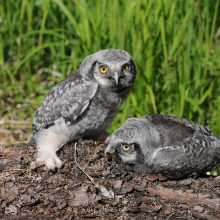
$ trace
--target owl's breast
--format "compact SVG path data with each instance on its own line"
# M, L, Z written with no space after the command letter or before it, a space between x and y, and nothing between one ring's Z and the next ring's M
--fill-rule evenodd
M93 99L93 101L97 107L101 108L105 108L112 111L118 111L118 110L124 101L127 97L129 93L130 88L127 88L121 92L114 92L110 90L100 87L98 87L97 92Z
M124 101L127 96L127 94L120 95L120 94L106 90L102 88L99 88L98 90L85 111L75 120L69 125L70 139L75 140L73 139L77 139L81 137L90 137L92 138L99 135L101 133L106 131L106 130L112 122L116 115L121 105ZM126 92L127 93L130 91Z
M72 130L70 139L77 139L81 137L90 137L92 138L96 136L106 130L116 115L118 111L118 108L110 108L106 105L101 103L102 102L97 102L97 101L96 97L94 100L92 100L86 111L76 120L73 124L69 125L69 129Z

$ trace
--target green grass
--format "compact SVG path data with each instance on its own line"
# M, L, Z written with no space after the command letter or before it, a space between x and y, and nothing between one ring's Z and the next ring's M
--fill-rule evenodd
M18 119L33 118L33 114L50 88L77 69L84 58L90 54L104 48L118 48L128 51L133 57L137 66L137 78L134 88L120 110L109 130L112 131L120 126L129 117L138 117L145 114L156 113L168 114L186 118L213 129L215 135L220 135L220 57L219 38L216 34L220 25L219 0L190 1L180 0L113 0L109 1L99 0L88 1L84 0L8 0L0 2L0 98L1 110L29 105L25 108L13 110L13 114L18 115ZM0 113L8 118L12 111Z

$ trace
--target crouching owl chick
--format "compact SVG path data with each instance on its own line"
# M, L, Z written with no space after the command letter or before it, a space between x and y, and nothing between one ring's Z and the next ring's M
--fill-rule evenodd
M136 69L135 64L131 56L125 51L117 49L105 49L97 52L85 58L79 69L51 89L44 99L41 105L36 111L32 127L35 132L28 138L36 141L38 151L37 158L37 162L41 164L46 164L48 169L54 169L62 166L62 161L56 156L56 150L68 141L72 141L83 137L87 138L98 139L108 138L108 134L106 130L113 120L117 113L119 108L122 104L128 95L130 90L134 83L136 75Z
M112 134L109 144L105 152L108 154L112 154L116 161L121 159L124 163L133 164L135 172L144 173L148 173L161 174L173 178L179 178L193 174L198 175L207 171L210 171L220 166L220 137L212 136L212 131L205 127L196 124L188 120L176 117L165 115L160 115L155 114L134 118L130 118L118 129Z

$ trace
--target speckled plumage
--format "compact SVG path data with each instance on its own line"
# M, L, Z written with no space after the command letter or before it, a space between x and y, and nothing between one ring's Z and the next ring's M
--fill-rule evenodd
M126 51L115 49L102 50L85 58L78 70L66 78L50 90L43 101L41 106L36 111L32 127L35 132L29 137L37 142L38 151L37 163L45 163L48 169L53 169L62 165L62 161L56 156L56 150L63 144L83 137L95 139L106 138L107 134L106 130L116 115L121 105L128 95L130 90L134 83L136 75L136 69L135 64L131 56ZM107 73L101 73L101 66L107 67ZM130 67L125 71L122 67L127 64Z
M210 171L220 166L220 137L212 136L212 131L204 126L196 124L188 120L172 116L154 114L135 118L130 118L118 129L112 134L106 153L111 154L116 154L115 159L120 158L124 163L133 164L135 172L160 174L165 175L171 178L179 178L193 174L198 175L205 172ZM123 145L127 145L131 148L127 151L123 150Z

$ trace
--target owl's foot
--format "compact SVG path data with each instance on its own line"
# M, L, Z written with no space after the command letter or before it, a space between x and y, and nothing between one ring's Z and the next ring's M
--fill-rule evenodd
M51 170L55 170L56 167L61 169L62 165L62 162L58 157L56 154L57 148L58 150L60 146L62 146L65 141L66 136L61 131L59 134L59 129L58 129L54 126L51 127L47 129L43 129L36 133L35 134L35 138L37 145L37 150L38 150L36 162L41 165L44 164L46 165L47 169Z
M41 165L45 164L48 169L51 170L55 170L56 166L57 168L61 168L63 163L62 162L56 155L50 156L52 155L48 156L47 158L38 157L36 160L39 165Z

